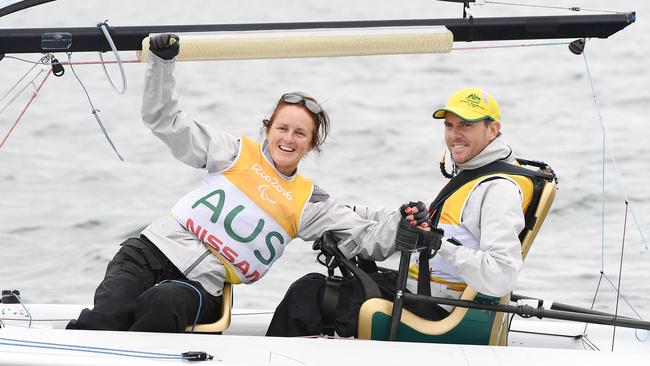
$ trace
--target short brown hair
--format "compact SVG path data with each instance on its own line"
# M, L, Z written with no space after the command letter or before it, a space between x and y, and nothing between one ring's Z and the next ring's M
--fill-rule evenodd
M321 113L315 114L307 109L302 103L301 106L307 110L312 118L315 127L312 134L311 145L317 152L321 152L320 147L325 141L329 133L330 127L330 122L329 117L321 105ZM267 133L271 126L279 110L283 107L291 104L284 101L282 97L280 97L271 115L268 119L264 119L263 122L262 132ZM316 99L303 92L293 92L289 94L295 94L301 96L302 98L310 100L320 105Z
M492 122L496 122L497 121L488 118L484 120L483 121L486 127L489 127ZM500 137L502 134L500 130L497 135L497 137Z

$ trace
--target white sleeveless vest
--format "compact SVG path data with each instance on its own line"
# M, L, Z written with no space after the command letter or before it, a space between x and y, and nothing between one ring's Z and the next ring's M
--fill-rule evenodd
M523 196L522 205L522 211L525 213L532 200L534 189L531 179L520 175L498 173L480 177L467 183L454 192L443 204L438 226L444 230L444 235L449 238L453 237L459 241L465 247L480 251L480 243L478 238L474 237L472 233L461 224L462 215L468 199L473 191L485 180L492 179L497 176L501 179L507 179L518 185ZM430 259L429 266L431 277L431 281L441 283L447 284L450 289L462 291L466 286L463 280L457 275L453 265L441 256L437 255ZM409 269L409 277L416 279L418 278L418 255L412 257Z
M262 152L260 145L246 137L242 137L238 156L230 167L221 172L209 173L200 186L183 197L172 209L172 213L179 223L203 242L224 264L227 270L226 282L235 283L252 283L263 277L277 259L282 255L285 245L297 235L303 210L313 190L313 183L297 174L289 179L284 178L266 158Z

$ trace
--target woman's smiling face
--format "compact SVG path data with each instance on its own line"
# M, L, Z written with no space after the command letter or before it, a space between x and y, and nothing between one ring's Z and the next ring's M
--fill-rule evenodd
M301 159L309 152L313 149L313 138L315 126L314 118L313 114L300 105L288 104L282 104L276 112L270 126L266 128L269 150L273 161L277 169L284 175L289 176L294 173Z

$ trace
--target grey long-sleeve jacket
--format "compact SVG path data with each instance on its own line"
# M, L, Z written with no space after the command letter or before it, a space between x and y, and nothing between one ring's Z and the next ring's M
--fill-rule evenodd
M517 185L506 179L496 179L480 183L469 196L462 215L462 223L480 243L480 250L475 250L443 241L438 254L452 264L457 274L470 286L482 293L494 296L503 296L514 289L518 275L523 263L521 252L521 244L518 238L519 233L523 230L525 221L521 207L522 203L522 193ZM475 157L464 164L457 164L458 170L475 169L497 160L513 164L515 160L511 150L501 138L497 138ZM362 217L372 220L381 220L392 212L380 209L362 208L357 206L357 211ZM409 280L409 289L413 290L417 289L416 280ZM432 295L440 297L444 293L434 293L432 288ZM449 297L458 297L461 293L454 293Z
M179 160L193 167L211 172L221 171L233 162L239 150L240 140L229 134L193 120L179 107L174 75L174 60L163 60L150 52L143 95L142 116L144 124L169 147L173 155ZM341 250L348 258L358 254L370 259L382 260L394 252L395 231L400 217L398 209L388 213L379 222L363 219L352 210L334 200L323 190L316 186L304 209L297 236L305 240L315 240L328 230L333 231L339 240ZM225 266L204 245L201 241L179 224L175 218L170 215L154 220L142 233L155 244L188 279L200 282L207 291L214 295L220 295L226 275ZM263 153L272 161L265 141L263 145Z

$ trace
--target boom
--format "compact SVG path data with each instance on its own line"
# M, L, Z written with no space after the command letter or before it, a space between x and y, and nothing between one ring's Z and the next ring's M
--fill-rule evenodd
M272 23L143 26L111 27L110 32L118 50L141 50L142 40L151 33L172 32L176 33L197 32L229 32L293 30L338 29L362 29L431 26L445 26L451 31L455 42L522 40L574 38L607 38L631 24L635 21L635 12L613 14L521 17L507 17L452 19L413 19L391 20ZM110 47L100 28L96 27L81 27L77 28L26 28L0 29L0 54L22 53L110 51ZM63 39L61 43L52 42L58 38Z

